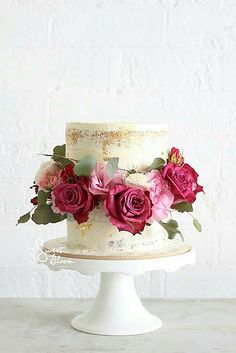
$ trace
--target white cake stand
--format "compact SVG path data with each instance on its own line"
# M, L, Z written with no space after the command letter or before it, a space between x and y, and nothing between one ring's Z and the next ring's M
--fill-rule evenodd
M100 287L96 298L87 312L77 316L71 322L72 327L77 330L93 334L106 335L128 335L141 334L154 331L162 326L162 321L157 317L148 312L144 307L139 298L135 289L133 276L141 274L147 271L158 270L163 270L170 272L178 270L181 266L194 264L195 258L194 250L185 246L178 254L152 255L141 257L126 257L111 259L111 257L88 256L75 254L72 250L65 247L65 238L58 238L45 243L43 248L39 256L39 262L45 264L52 270L58 270L62 269L79 271L81 274L90 275L101 273Z

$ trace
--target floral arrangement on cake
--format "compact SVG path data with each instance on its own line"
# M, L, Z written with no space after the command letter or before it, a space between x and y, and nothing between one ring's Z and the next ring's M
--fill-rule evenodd
M166 230L170 239L174 238L176 234L182 235L178 227L178 223L172 219L172 211L187 212L191 214L196 230L201 231L201 225L192 213L197 193L203 192L203 187L198 184L198 174L190 165L186 163L180 150L174 147L169 151L167 161L157 157L149 167L144 170L125 170L119 167L119 157L111 158L106 162L97 164L93 155L86 156L80 160L73 160L65 157L65 145L54 147L52 155L44 154L52 159L42 163L37 173L32 187L37 195L31 199L33 207L30 211L19 218L18 223L24 223L31 219L37 224L44 224L60 222L71 215L78 224L86 222L89 218L90 212L95 208L103 207L106 215L111 223L120 231L127 231L134 235L142 232L145 226L149 226L155 221L160 223ZM162 221L169 218L166 222Z

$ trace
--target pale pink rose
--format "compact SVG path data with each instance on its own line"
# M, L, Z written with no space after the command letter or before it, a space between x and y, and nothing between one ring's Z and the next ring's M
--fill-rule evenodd
M116 172L113 178L110 178L107 174L105 169L106 165L97 162L96 166L91 175L91 180L89 188L89 190L92 194L97 195L98 195L102 198L106 197L109 190L113 185L118 184L123 184L123 179L121 174L119 170Z
M169 189L167 183L162 176L161 172L157 170L152 170L148 175L148 177L150 196L153 205L152 210L152 218L157 221L159 221L167 217L169 213L170 208L173 203L174 199L174 196Z
M55 162L50 160L42 163L35 177L35 184L39 186L39 190L42 190L47 191L51 189L56 185L57 185L60 180L60 172L61 168Z
M155 198L155 203L153 204L152 211L152 218L157 221L159 221L165 218L169 215L169 211L172 204L173 204L174 198L173 193L172 195L171 191L166 188L164 191L162 191L158 198Z
M44 174L39 180L37 185L39 186L39 190L43 190L46 191L51 189L59 183L60 177L58 172L56 172L56 175L51 175L48 173Z
M153 203L155 203L155 200L158 200L160 194L167 188L167 184L163 177L162 176L160 171L156 170L152 170L147 176L148 177L147 180L149 184L149 189L151 198Z

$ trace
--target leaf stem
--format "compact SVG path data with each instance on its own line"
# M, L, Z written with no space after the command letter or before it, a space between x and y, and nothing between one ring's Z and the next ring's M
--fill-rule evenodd
M118 168L118 170L125 171L129 173L130 173L130 171L126 169L120 168Z
M36 154L38 155L50 157L55 157L67 159L72 161L79 162L79 160L63 156L55 154Z

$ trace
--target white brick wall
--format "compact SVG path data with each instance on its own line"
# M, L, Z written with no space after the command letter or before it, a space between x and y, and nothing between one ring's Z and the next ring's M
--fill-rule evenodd
M146 274L136 279L140 294L147 297L236 297L236 283L235 190L234 179L236 175L235 151L236 121L236 0L68 0L0 0L0 109L1 128L0 152L1 158L0 181L0 232L1 236L0 257L0 296L30 296L85 297L94 295L98 281L72 272L52 272L36 263L34 241L38 238L45 239L65 235L65 225L52 225L46 228L30 224L15 227L16 218L23 212L27 211L30 192L27 188L31 183L35 170L42 159L37 153L50 151L53 145L63 142L65 122L71 120L89 120L160 121L168 122L170 130L170 143L183 148L187 159L199 171L201 183L205 186L206 196L200 196L195 208L197 216L203 224L203 233L195 232L188 217L183 217L182 230L197 250L197 262L195 268L185 268L168 275L156 272Z

